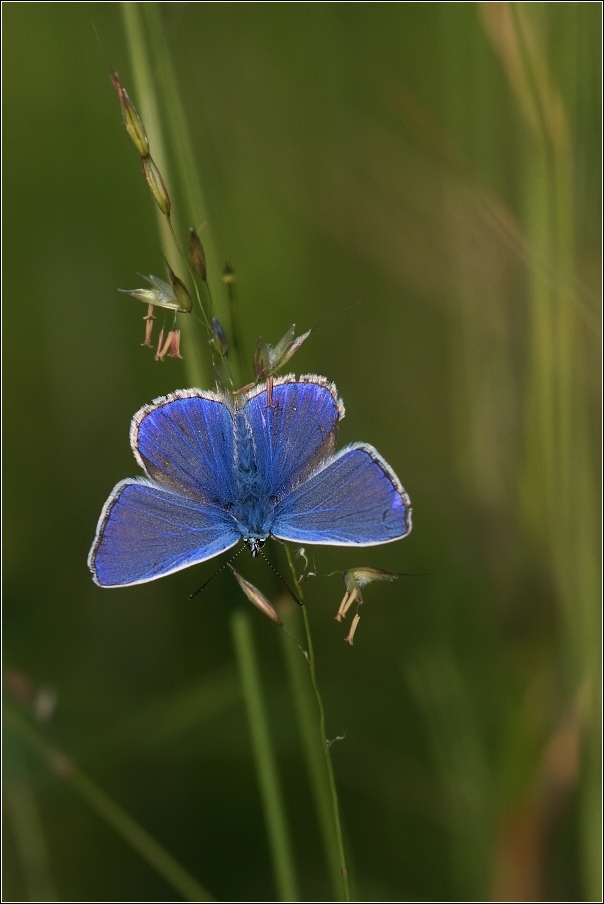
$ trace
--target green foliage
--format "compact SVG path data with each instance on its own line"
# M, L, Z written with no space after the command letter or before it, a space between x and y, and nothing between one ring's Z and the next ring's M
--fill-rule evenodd
M187 4L149 6L169 44L174 73L158 62L162 85L176 79L183 110L170 108L169 137L185 115L193 146L151 147L177 211L209 220L202 236L217 317L227 326L232 308L216 267L230 261L237 275L237 307L248 382L259 334L274 345L294 322L303 333L332 311L363 301L315 330L289 365L333 379L347 406L340 441L366 440L376 446L399 475L413 502L414 530L405 542L366 550L358 562L344 549L314 549L318 574L360 567L425 574L363 588L363 616L351 648L334 618L344 590L338 577L311 579L304 586L330 740L344 734L331 749L356 900L600 899L600 654L599 519L600 7L596 4ZM273 900L274 878L243 700L234 663L230 614L247 603L227 571L191 603L187 598L211 573L212 563L148 585L107 592L93 585L85 562L100 509L114 482L135 471L128 443L129 418L143 403L210 373L201 326L198 361L185 335L184 358L157 362L141 348L143 306L115 291L136 284L136 273L164 273L152 201L128 136L91 21L152 134L128 61L119 4L7 4L4 12L5 378L5 663L8 702L4 897L14 900L173 900L200 886L218 900ZM330 898L332 884L304 755L304 699L282 656L280 629L250 610L302 900ZM265 564L241 555L237 568L273 601L282 590ZM188 199L174 174L193 166L200 181ZM173 222L182 246L193 222ZM286 560L277 547L271 553L285 574Z

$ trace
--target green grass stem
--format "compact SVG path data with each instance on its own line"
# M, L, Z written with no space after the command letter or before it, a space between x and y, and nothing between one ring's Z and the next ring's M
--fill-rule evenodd
M298 659L298 664L293 660L297 653L290 643L287 661L303 739L306 761L330 875L336 897L340 900L351 901L349 873L345 852L336 783L326 729L325 711L317 681L314 651L307 607L302 605L308 660L305 677L302 673L302 662ZM295 571L290 549L286 544L286 552L291 573L299 598L303 601L303 593Z
M180 863L105 792L89 778L61 751L49 743L36 728L11 707L6 706L4 710L5 726L17 736L37 757L41 759L54 775L67 783L79 797L83 800L128 844L158 873L188 901L211 901L216 900Z
M209 214L198 169L179 88L172 63L170 50L165 36L159 2L147 2L140 5L153 52L158 90L162 98L166 121L171 138L170 146L175 156L175 171L179 177L188 220L196 229L207 219ZM203 232L203 243L208 265L208 281L220 274L220 260L211 229Z
M198 230L210 217L197 164L179 88L172 61L171 51L166 37L159 2L146 2L141 4L143 19L154 62L155 82L162 104L163 116L171 139L169 145L174 157L175 171L180 182L182 199L185 206L188 223ZM219 255L211 228L203 228L202 237L208 272L204 290L207 294L208 310L211 318L216 298L219 317L224 324L230 319L229 337L233 353L228 360L221 356L223 366L234 388L235 381L230 371L235 370L235 379L242 373L242 363L238 358L241 348L237 307L223 303L224 293L215 290L224 264ZM197 281L193 280L196 293L205 318L206 305L200 298ZM213 284L215 292L210 291Z
M289 637L284 634L282 639L283 648L302 738L304 754L328 869L334 896L337 900L344 900L344 895L340 849L334 819L332 792L325 757L325 743L317 727L318 712L315 692L310 679L308 666ZM293 619L285 617L284 621L289 631L294 632Z
M60 900L54 885L45 833L27 763L21 751L22 744L8 735L4 740L4 811L12 834L29 900L34 901L56 901Z
M167 173L165 143L146 43L148 39L154 64L157 84L161 86L165 111L176 159L176 166L188 208L188 214L196 227L205 210L202 188L197 172L185 117L164 34L158 4L153 3L137 4L124 1L122 8L125 27L128 38L143 121L146 125L152 151L157 156L162 173ZM293 863L282 799L264 706L251 629L242 615L233 622L235 649L250 721L256 764L266 816L276 884L283 900L297 900L297 894ZM204 233L203 241L209 273L219 273L218 258L210 234ZM198 354L190 356L187 350L185 361L191 383L200 385L201 371ZM159 222L167 257L170 236L178 249L177 230L160 215ZM208 319L198 294L206 323Z
M258 662L255 650L251 622L247 612L239 610L232 615L232 627L235 647L241 674L241 679L247 711L257 772L267 825L269 843L279 899L283 901L299 901L293 856L278 774L276 759L271 739L267 714L264 703Z
M151 64L142 19L142 8L145 4L130 2L121 2L122 17L129 50L139 109L150 142L151 152L169 190L171 182L165 138L154 84ZM192 317L181 316L179 322L182 326L185 343L184 364L188 381L193 387L206 385L210 370L200 351L198 332ZM181 270L181 257L174 237L179 234L178 219L173 212L169 222L156 206L157 221L164 255L175 273Z

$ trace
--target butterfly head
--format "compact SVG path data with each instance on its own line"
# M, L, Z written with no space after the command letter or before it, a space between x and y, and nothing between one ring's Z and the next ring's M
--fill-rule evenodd
M250 551L252 557L259 555L266 542L265 539L263 539L252 537L248 537L244 539Z

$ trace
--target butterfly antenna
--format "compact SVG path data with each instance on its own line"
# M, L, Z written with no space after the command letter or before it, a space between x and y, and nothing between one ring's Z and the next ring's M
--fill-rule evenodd
M100 38L95 21L92 22L92 27L97 41L101 52L110 71L113 76L115 72L104 46Z
M243 545L237 552L220 566L198 589L189 595L188 599L191 600L203 591L215 577L223 571L245 548Z
M312 332L327 321L350 309L363 303L363 299L358 301L350 304L336 311L332 312L320 321L313 326L310 331Z
M265 552L260 551L260 554L267 564L273 573L278 577L285 587L290 595L298 605L302 606L303 604L301 600L295 595L283 577L280 573L272 564L264 553Z
M430 576L433 572L424 572L422 573L397 573L397 576L410 577L426 576Z

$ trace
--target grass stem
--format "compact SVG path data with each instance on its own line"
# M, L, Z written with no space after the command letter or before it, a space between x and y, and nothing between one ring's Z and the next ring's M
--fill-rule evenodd
M67 783L79 797L83 800L127 843L154 869L188 901L214 901L215 899L180 863L105 792L89 778L61 751L49 743L37 729L11 707L5 706L4 713L5 726L37 756L41 759L54 775Z
M247 612L237 609L232 618L232 628L251 734L255 761L266 820L276 883L280 901L295 901L299 900L294 868L294 862L278 775L276 759L271 739L268 720L263 698L260 675L250 620Z
M288 643L287 660L297 708L311 785L316 807L330 876L337 900L351 901L349 873L345 852L337 791L330 749L327 738L325 711L317 680L314 650L307 608L303 604L302 608L308 657L308 668L304 667L294 648ZM295 571L290 549L286 544L287 558L299 598L303 600L303 593ZM307 679L310 672L310 685ZM317 729L317 714L319 724Z

